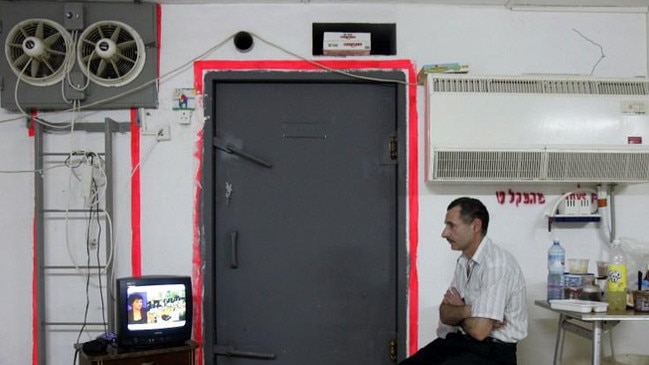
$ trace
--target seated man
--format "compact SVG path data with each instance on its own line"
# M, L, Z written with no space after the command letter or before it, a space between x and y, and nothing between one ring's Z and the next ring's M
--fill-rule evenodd
M489 214L485 206L477 199L463 197L455 200L448 205L442 237L451 244L451 249L463 252L457 260L453 279L450 287L445 294L440 307L440 324L437 331L438 338L399 364L402 365L453 365L491 364L517 365L516 349L517 343L527 336L528 315L526 305L526 285L523 274L516 260L510 253L494 244L486 235L489 222Z

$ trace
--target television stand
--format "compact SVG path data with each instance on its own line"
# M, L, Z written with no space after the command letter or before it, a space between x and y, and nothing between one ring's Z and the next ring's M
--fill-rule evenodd
M196 342L189 340L183 344L165 347L159 347L148 349L123 349L119 348L111 349L102 354L85 354L81 348L78 349L79 353L79 365L140 365L144 364L167 365L195 365L195 360L194 351L198 346Z

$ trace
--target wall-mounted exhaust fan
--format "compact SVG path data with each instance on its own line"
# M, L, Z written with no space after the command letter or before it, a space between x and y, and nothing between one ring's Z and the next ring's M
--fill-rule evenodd
M70 34L59 24L47 19L28 19L18 23L9 31L5 44L5 53L11 69L15 75L31 85L40 86L52 85L62 80L70 66L73 59L72 49L74 48Z
M155 3L133 3L81 2L73 3L44 1L0 1L0 13L2 29L0 39L5 49L5 57L0 57L0 106L12 110L63 110L70 109L75 101L83 108L100 109L112 109L138 107L157 107L157 13Z
M144 66L146 56L144 42L134 29L125 23L114 21L102 21L90 25L80 36L77 49L77 55L78 61L84 74L97 84L105 86L121 86L127 84L138 76Z

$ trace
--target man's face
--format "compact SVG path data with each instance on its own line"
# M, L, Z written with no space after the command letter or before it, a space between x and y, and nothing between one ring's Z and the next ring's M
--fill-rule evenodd
M442 233L442 237L446 239L450 244L453 251L464 251L471 247L474 237L476 226L479 222L475 219L470 223L468 224L463 221L460 216L461 207L457 206L447 211L445 218L445 227Z

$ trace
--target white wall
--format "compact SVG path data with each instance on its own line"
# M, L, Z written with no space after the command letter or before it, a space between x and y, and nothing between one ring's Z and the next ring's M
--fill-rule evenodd
M389 58L411 59L419 66L429 63L456 62L468 63L473 74L557 73L562 74L589 74L600 57L600 49L577 34L575 29L602 46L606 56L596 68L593 75L605 77L645 76L647 68L647 45L646 14L588 12L518 12L496 7L475 7L416 5L344 5L287 4L283 5L163 5L162 20L161 73L165 74L182 66L211 47L226 41L206 59L296 59L283 50L257 39L254 48L248 53L238 53L228 38L239 31L245 30L294 53L311 58L311 23L316 22L351 22L396 23L398 56ZM551 363L556 316L533 306L533 299L544 297L545 255L549 242L544 213L559 195L576 186L519 186L507 184L490 186L436 186L423 183L424 91L420 86L418 93L420 160L420 247L419 251L420 303L420 346L433 339L437 318L437 306L449 281L456 255L440 237L445 206L457 195L472 195L483 199L492 212L491 237L514 253L521 263L527 280L530 306L530 335L519 347L520 364ZM190 274L192 253L196 133L201 129L200 113L195 114L191 125L179 125L178 115L171 110L174 88L194 86L192 68L186 68L183 72L164 78L160 85L160 107L149 111L144 123L150 128L171 123L172 141L156 143L150 136L141 138L142 179L142 270L144 274L171 272ZM0 364L27 364L31 362L31 303L33 196L33 174L4 174L0 180L0 209L4 252L0 257L1 293L0 313L5 313L1 334ZM129 244L130 240L128 195L130 170L128 135L118 138L115 229L118 240L117 276L130 275ZM619 235L642 240L647 233L643 218L648 216L649 192L646 186L617 187L617 230ZM24 121L0 123L0 170L30 170L33 166L32 138L28 137ZM596 225L590 224L581 229L558 227L555 232L562 240L570 256L589 257L592 261L603 255L603 240ZM642 340L640 325L622 324L616 330L616 352L621 353L649 353ZM509 190L542 192L546 198L546 205L517 206L497 203L494 192ZM50 358L61 364L72 362L71 344L77 335L55 333ZM83 114L80 118L96 122L109 115L120 121L129 121L127 112ZM577 356L575 348L585 349L585 341L568 335L565 356ZM76 145L84 145L86 137L77 137ZM62 147L70 146L70 139L59 142ZM0 110L0 119L13 116ZM68 308L55 308L68 313Z

